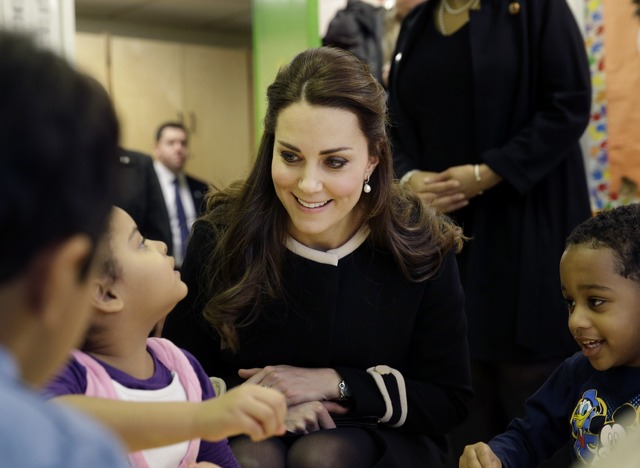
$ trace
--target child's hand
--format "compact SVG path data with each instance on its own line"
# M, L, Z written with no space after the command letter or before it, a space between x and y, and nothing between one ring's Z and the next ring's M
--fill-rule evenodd
M187 464L187 468L221 468L220 466L209 462L190 462Z
M198 413L199 424L202 428L202 438L214 441L241 434L246 434L254 441L259 441L275 435L282 435L285 431L284 419L287 413L287 408L284 397L279 391L250 384L244 384L230 390L219 397L203 402L204 410Z
M502 468L501 462L488 445L481 442L472 445L466 446L462 455L459 461L459 468Z

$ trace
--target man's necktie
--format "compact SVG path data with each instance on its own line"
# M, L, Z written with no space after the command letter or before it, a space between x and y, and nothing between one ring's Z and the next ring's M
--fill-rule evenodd
M189 228L187 222L186 214L182 202L180 194L180 186L179 181L177 178L174 180L175 192L175 197L176 211L179 224L180 232L181 243L180 250L182 259L186 251L186 247L189 234Z

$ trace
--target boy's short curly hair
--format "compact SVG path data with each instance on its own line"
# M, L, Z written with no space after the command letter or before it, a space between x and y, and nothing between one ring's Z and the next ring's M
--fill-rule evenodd
M575 228L566 241L566 246L583 245L594 249L605 247L612 250L616 258L616 270L622 276L640 283L640 204L636 203L601 211Z

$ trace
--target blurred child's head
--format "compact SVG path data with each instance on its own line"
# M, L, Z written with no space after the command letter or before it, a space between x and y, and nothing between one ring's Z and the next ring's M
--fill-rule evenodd
M96 81L79 73L56 53L36 45L31 38L0 30L0 127L3 131L0 152L0 342L13 353L25 381L38 386L63 364L69 348L78 344L90 316L90 275L94 253L98 247L112 200L113 177L118 157L118 123L108 95Z
M96 81L79 73L53 52L36 47L31 40L4 32L0 37L0 125L2 132L0 151L0 250L2 257L0 264L0 284L23 271L37 252L78 232L86 234L95 246L105 227L112 200L113 177L118 159L118 124L108 95Z
M187 293L187 286L182 282L179 272L174 269L174 258L167 255L167 247L163 242L148 240L143 237L131 216L121 209L114 206L111 213L105 246L99 260L100 269L95 291L94 304L96 312L83 349L89 351L98 345L97 341L104 339L106 330L114 320L126 320L128 328L139 327L140 336L146 336L157 322L165 317Z
M569 327L573 335L594 368L602 370L618 366L640 367L640 204L632 204L601 212L579 225L567 239L566 248L560 263L562 291L569 308Z

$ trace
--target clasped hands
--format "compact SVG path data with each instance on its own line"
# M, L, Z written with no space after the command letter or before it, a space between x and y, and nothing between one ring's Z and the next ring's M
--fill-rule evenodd
M238 373L241 377L247 379L245 383L250 384L255 384L274 389L279 390L285 397L288 408L285 424L287 431L299 434L304 434L323 429L336 428L335 423L331 415L347 414L348 409L333 400L339 397L338 384L342 379L334 369L326 368L312 369L280 365L249 369L240 369Z
M467 165L455 166L441 172L416 171L407 182L406 186L415 193L424 201L432 205L442 212L447 213L455 211L469 204L469 200L496 184L499 180L494 172L485 165L481 165L483 176L480 181L476 180L474 165L468 163Z

